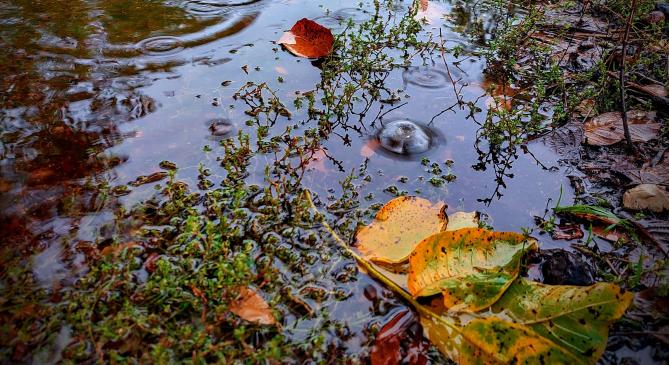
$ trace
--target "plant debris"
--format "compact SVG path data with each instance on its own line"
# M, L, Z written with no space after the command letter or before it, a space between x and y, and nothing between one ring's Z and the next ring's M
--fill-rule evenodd
M300 57L311 58L320 58L329 55L333 46L334 38L330 30L311 20L304 18L294 24L290 31L284 33L277 43L282 45L293 54Z
M614 144L624 139L623 126L621 114L617 112L609 112L597 116L588 121L584 125L584 142L590 145L601 146L606 146ZM645 112L636 110L627 112L630 130L630 134L633 142L646 142L656 138L661 128L661 124L655 122L655 112Z

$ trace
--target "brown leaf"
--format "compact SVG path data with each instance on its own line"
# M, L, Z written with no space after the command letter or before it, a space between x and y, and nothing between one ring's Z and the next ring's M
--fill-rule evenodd
M626 191L623 196L623 204L625 208L633 210L640 210L647 209L657 213L669 210L669 194L666 189L654 184L642 184Z
M267 302L254 290L246 288L241 288L240 293L237 300L230 304L230 311L247 321L265 325L274 325L277 323Z
M57 173L54 170L47 167L41 167L43 168L38 168L30 172L28 178L30 183L39 183L52 177Z
M424 238L445 229L447 219L442 210L444 204L440 202L433 205L430 201L421 198L403 196L391 200L379 210L374 221L369 225L359 230L356 235L356 244L358 249L372 261L393 264L398 264L407 260L414 247Z
M326 56L331 52L334 41L334 38L330 30L311 20L304 18L295 23L290 31L284 33L277 43L282 45L293 54L300 57L311 58L318 58Z
M608 229L610 226L594 225L592 228L592 233L596 235L601 238L611 242L617 242L621 240L624 242L629 242L629 237L623 231L613 228Z
M429 347L429 343L422 335L423 329L413 311L407 309L403 309L392 317L381 329L376 337L370 352L370 360L372 365L392 365L402 363L416 365L422 365L427 363L426 353Z
M196 286L192 285L191 287L192 293L193 291L194 296L200 299L205 303L209 302L208 301L204 292L203 292L198 288Z
M595 114L594 111L596 107L596 105L595 100L591 99L583 99L579 104L579 105L574 108L574 115L582 117L587 117Z
M584 234L579 225L573 224L565 224L556 226L551 235L553 239L558 240L570 240L583 238Z
M131 249L137 247L142 247L141 244L131 241L130 242L122 243L115 246L113 245L106 246L106 247L102 249L101 254L104 256L108 256L106 255L112 254L116 256L121 253L124 249Z
M328 174L332 171L326 166L325 161L327 159L327 155L325 151L321 148L314 152L306 166L310 169L316 170L324 174Z
M0 193L5 193L11 190L12 186L12 185L10 182L0 178Z
M144 267L149 273L153 273L156 270L157 262L161 257L158 253L154 252L149 255L149 256L144 263Z
M650 162L646 164L640 169L635 171L629 170L625 171L626 175L635 182L646 184L652 184L669 185L669 150L663 154L663 156L658 163L654 165Z
M624 133L621 114L618 112L607 112L599 115L584 123L584 138L586 143L590 145L601 146L606 146L614 144L624 139ZM661 128L661 124L654 122L655 118L655 112L647 112L636 110L627 112L630 135L633 142L646 142L657 137L657 135Z
M668 93L666 87L660 84L653 84L643 85L631 82L626 82L626 86L641 93L651 96L663 97L667 97Z
M669 247L669 224L666 220L650 219L646 219L648 220L632 221L639 232L645 239L654 243L663 253L667 252L666 247Z
M508 96L501 95L499 96L491 96L486 99L485 104L488 109L494 111L499 111L498 112L503 110L507 111L511 111L513 107L513 98Z
M375 152L380 146L380 144L378 140L374 139L370 139L366 144L361 147L360 154L362 157L369 158L373 156L377 152Z

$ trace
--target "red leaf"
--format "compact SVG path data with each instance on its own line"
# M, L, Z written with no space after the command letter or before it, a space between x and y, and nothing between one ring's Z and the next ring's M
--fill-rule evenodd
M307 58L318 58L326 56L330 53L334 42L334 38L330 30L311 20L304 18L295 23L290 31L284 33L277 43L282 45L294 55Z

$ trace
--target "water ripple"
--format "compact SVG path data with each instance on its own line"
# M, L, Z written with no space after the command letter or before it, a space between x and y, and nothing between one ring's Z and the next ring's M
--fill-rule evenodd
M406 84L413 85L421 88L430 89L437 89L445 87L450 83L450 79L446 71L434 67L422 66L412 66L403 72L403 79Z

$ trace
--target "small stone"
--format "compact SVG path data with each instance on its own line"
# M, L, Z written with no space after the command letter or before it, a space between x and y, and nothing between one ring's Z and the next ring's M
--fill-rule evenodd
M380 143L386 150L399 154L407 155L423 153L429 149L432 143L431 133L423 127L409 120L397 120L386 123L377 136Z
M544 261L541 267L543 277L543 283L551 285L575 285L584 286L594 284L594 270L576 254L563 250L558 249L554 250L545 250L540 253Z
M664 17L669 16L669 3L659 3L655 5L655 11L657 11L661 12L666 16Z
M642 184L626 191L623 196L623 206L628 209L633 210L640 210L647 209L654 212L661 212L669 210L669 194L666 189L654 184Z

